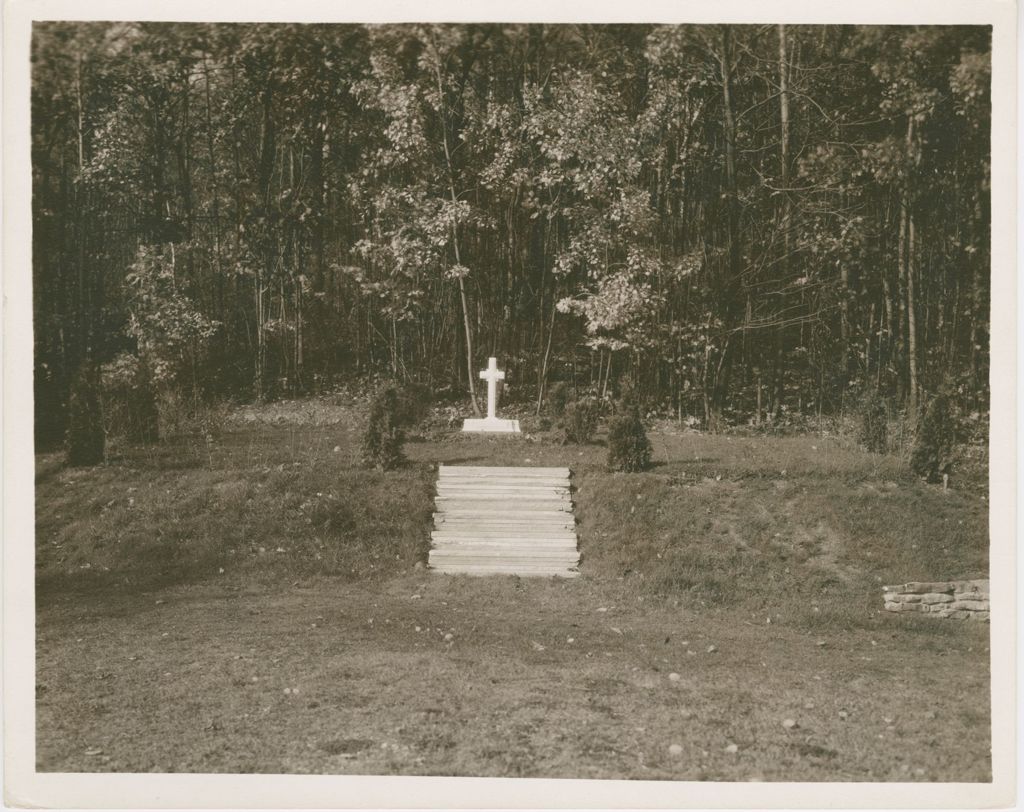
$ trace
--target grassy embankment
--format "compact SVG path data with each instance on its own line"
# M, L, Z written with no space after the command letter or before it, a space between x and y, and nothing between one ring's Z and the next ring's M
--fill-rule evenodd
M882 583L984 576L987 570L987 510L982 483L968 481L948 492L912 481L895 458L864 454L833 438L716 437L667 431L652 434L657 467L647 474L617 475L604 471L604 446L561 446L550 435L512 440L473 438L439 430L407 445L408 467L385 475L357 467L359 422L348 409L307 403L280 408L277 421L251 411L211 439L126 450L106 466L75 471L44 455L37 464L38 762L43 770L335 772L771 780L988 780L988 626L882 613ZM572 582L436 577L415 567L427 551L435 463L569 465L574 470L583 577Z

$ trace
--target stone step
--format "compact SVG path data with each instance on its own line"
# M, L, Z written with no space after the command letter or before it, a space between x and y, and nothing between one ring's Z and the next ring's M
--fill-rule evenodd
M538 478L486 478L464 477L447 477L438 480L438 487L499 487L522 488L554 488L571 489L571 484L568 480L561 478L542 479Z
M575 529L575 523L573 517L567 513L548 515L537 515L529 513L514 517L504 516L482 516L469 513L456 514L444 512L433 514L434 525L439 529L442 525L446 527L468 526L489 528L512 527L527 527L532 528L543 527L567 529Z
M473 503L474 507L480 507L479 502L492 502L503 505L508 509L522 509L521 505L535 503L572 503L571 494L567 491L557 491L553 489L547 492L513 493L492 489L483 490L465 489L442 489L436 493L435 498L442 500L465 500Z
M517 485L447 485L442 482L437 482L437 496L442 497L463 495L468 496L496 496L504 498L533 497L539 497L543 499L547 497L569 497L571 493L568 487L557 487L546 485L542 487L524 487Z
M549 520L554 522L573 521L572 517L567 515L568 511L554 508L515 510L505 509L497 507L485 510L469 506L456 505L452 507L446 507L437 505L434 517L447 517L451 519L457 519L472 517L484 520L497 519L516 522L534 519L539 520Z
M431 530L429 540L436 543L454 541L516 541L525 540L554 543L559 542L577 542L577 536L570 530L543 530L533 531L521 529L509 530L500 528L495 530L459 528L448 530Z
M430 559L430 563L449 562L467 562L471 563L475 560L486 561L498 559L505 563L521 563L525 561L531 561L553 563L561 563L571 566L579 562L579 552L500 549L465 547L467 548L433 550Z
M524 577L549 577L572 578L580 576L578 571L560 566L536 565L532 566L522 565L502 565L494 563L476 564L455 564L449 563L438 567L430 566L431 570L440 574L457 575L489 576L494 575L510 575Z
M441 464L438 470L440 477L456 475L503 476L553 476L570 477L570 472L568 468L560 467L516 466L512 467L490 466L457 466Z
M471 511L492 512L500 511L508 515L520 515L536 511L571 513L573 508L571 500L567 498L538 500L534 499L519 499L511 501L485 496L481 497L435 497L435 507L438 512L454 511L459 512Z
M570 539L554 540L548 539L515 538L497 539L484 539L473 537L466 538L444 539L434 542L431 553L438 550L484 549L493 550L520 550L544 552L571 553L577 553L577 546L574 540Z
M576 536L575 526L570 524L518 523L495 524L478 523L467 521L459 523L443 523L434 526L433 533L452 533L461 534L476 533L494 535L529 535Z
M545 493L535 492L527 494L497 491L438 491L436 499L449 503L453 500L466 502L474 507L481 507L480 502L487 501L502 504L508 509L523 509L523 505L528 504L557 510L559 505L573 503L568 493Z
M500 574L575 577L580 559L571 496L569 469L439 465L429 566L434 572L477 575Z
M446 558L431 562L434 568L438 568L454 566L497 567L514 567L520 570L530 570L534 569L549 570L561 570L570 569L578 565L579 561L562 560L553 558L549 559L541 558L508 558L500 560L496 558L479 558L466 557L462 558Z

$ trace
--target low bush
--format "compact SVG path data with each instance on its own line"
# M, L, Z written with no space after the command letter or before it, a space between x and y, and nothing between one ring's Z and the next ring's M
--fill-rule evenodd
M98 376L91 371L84 368L76 375L71 387L69 401L68 434L68 448L67 461L70 466L89 466L101 463L105 455L105 438L103 414Z
M600 404L597 399L589 396L572 402L565 408L563 421L564 443L585 444L592 440L597 430L601 412Z
M362 439L361 451L363 463L379 470L391 470L399 466L404 460L402 449L404 434L400 426L400 419L401 410L398 393L395 388L390 386L381 390L373 400L370 406L368 425Z
M641 406L638 400L632 393L628 393L621 401L618 409L609 426L608 443L608 465L611 470L626 472L637 472L646 470L651 467L652 446L646 434L641 414Z
M868 389L859 401L857 408L857 435L858 443L871 453L885 453L888 448L888 412L883 398L874 389Z
M396 389L396 406L395 415L396 425L403 427L412 427L417 425L425 419L432 405L432 391L427 385L416 382L408 382Z
M566 381L557 381L550 385L547 393L546 400L547 410L549 414L557 418L564 416L568 404L569 404L572 394L570 386Z
M919 425L910 460L910 465L913 472L929 482L937 482L942 480L942 475L950 473L950 465L955 443L955 426L949 398L944 394L938 394L930 402Z

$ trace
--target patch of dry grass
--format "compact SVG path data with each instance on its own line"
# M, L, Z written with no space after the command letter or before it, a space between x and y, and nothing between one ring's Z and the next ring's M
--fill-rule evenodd
M126 451L103 467L69 471L55 457L40 457L37 470L38 754L40 769L73 771L322 772L764 780L989 780L988 626L881 612L881 583L984 576L987 571L987 512L983 484L947 492L912 481L895 458L863 454L832 438L707 437L689 432L653 432L656 468L647 474L610 474L604 445L564 446L546 439L469 437L445 431L406 445L409 465L386 475L356 467L360 419L311 420L300 405L293 421L234 423L209 442L180 441ZM438 464L568 465L574 470L583 577L570 582L434 576L412 568L427 555L434 467Z

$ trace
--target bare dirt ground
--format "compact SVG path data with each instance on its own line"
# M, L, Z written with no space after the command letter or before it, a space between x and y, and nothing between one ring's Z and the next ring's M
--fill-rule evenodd
M895 618L887 631L819 635L723 611L696 612L644 601L619 584L423 576L417 573L374 584L317 583L300 587L194 586L120 598L57 601L42 613L39 646L39 768L62 771L340 773L732 780L987 780L988 717L987 627L977 624L936 627Z

